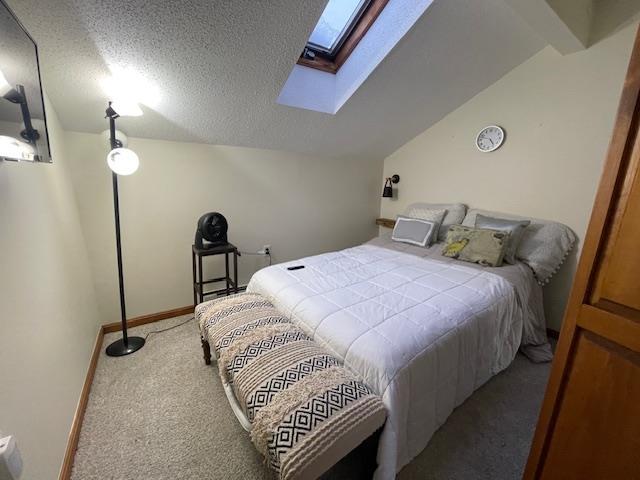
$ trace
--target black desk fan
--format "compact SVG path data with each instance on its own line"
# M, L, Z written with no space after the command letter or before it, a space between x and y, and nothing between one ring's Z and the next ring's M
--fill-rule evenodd
M226 245L228 242L227 236L228 224L226 218L221 214L217 212L210 212L201 216L198 222L195 237L195 244L198 249L207 249L219 246Z

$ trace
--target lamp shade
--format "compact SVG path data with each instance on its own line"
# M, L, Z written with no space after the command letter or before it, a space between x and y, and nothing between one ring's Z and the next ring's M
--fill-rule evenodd
M143 112L140 107L135 101L129 100L114 100L112 103L112 107L120 116L127 117L125 116L133 117L142 116Z
M16 160L34 160L35 150L30 144L8 136L0 136L0 157L3 157Z
M119 130L115 130L115 134L116 140L120 141L120 147L127 147L128 143L128 138L123 132ZM102 132L102 134L106 139L107 146L108 145L110 145L111 139L111 133L109 129L106 130Z
M4 95L8 93L12 88L13 87L9 84L1 70L0 71L0 97L4 97Z
M393 191L392 184L397 184L400 180L400 176L396 174L392 175L392 176L385 179L385 184L384 184L382 197L385 198L393 198Z
M115 173L119 175L129 175L134 173L139 168L139 158L135 152L126 148L117 148L110 151L107 157L107 162L110 169Z
M392 182L391 178L387 178L384 185L382 197L385 198L392 198L393 195L392 190Z

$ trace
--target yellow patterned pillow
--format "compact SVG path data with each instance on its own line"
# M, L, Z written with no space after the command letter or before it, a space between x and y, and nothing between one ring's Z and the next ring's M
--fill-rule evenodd
M468 239L464 239L459 241L453 242L449 244L445 244L443 255L456 258L468 243L469 241Z
M508 245L509 233L502 231L495 230L474 228L460 225L452 225L447 233L445 244L442 253L445 256L468 262L494 267L501 266Z

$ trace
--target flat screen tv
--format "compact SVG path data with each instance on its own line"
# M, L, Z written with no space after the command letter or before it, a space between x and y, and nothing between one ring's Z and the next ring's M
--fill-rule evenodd
M51 158L39 66L37 45L5 2L0 0L0 160L39 162L52 162Z

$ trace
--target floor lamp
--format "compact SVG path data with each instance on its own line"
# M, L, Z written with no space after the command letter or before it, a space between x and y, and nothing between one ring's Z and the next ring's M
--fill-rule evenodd
M122 254L120 228L118 185L118 175L129 175L135 172L139 165L139 159L135 152L124 147L121 141L116 138L115 120L120 116L114 109L110 101L105 115L109 120L110 143L111 149L107 157L107 162L112 172L116 242L118 271L122 329L122 338L110 344L106 349L106 354L110 356L123 356L133 353L141 348L145 342L145 338L134 336L128 336L127 329Z

